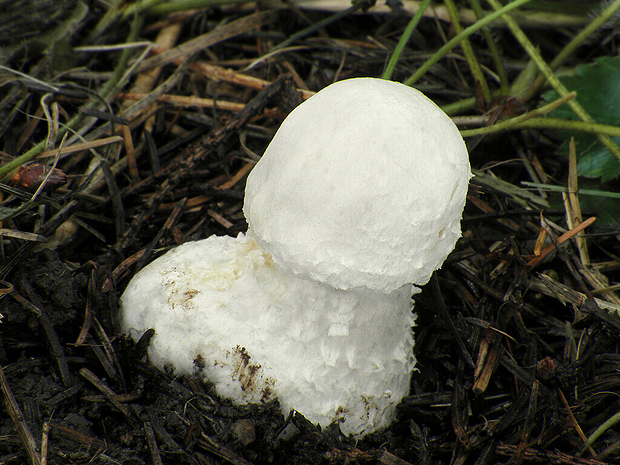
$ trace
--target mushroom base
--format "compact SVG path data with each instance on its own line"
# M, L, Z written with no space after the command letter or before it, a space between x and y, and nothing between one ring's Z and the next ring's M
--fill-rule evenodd
M411 373L414 366L412 325L414 321L411 296L415 288L407 286L387 294L363 289L345 291L287 274L274 264L270 255L260 248L252 237L241 234L237 238L213 236L204 240L181 245L141 270L130 283L122 297L122 327L136 340L150 327L156 331L149 348L150 361L157 366L172 365L178 374L198 374L214 384L218 395L232 399L237 404L265 402L278 398L285 415L294 408L312 422L325 426L338 421L344 434L362 436L387 426L393 421L397 404L408 392Z

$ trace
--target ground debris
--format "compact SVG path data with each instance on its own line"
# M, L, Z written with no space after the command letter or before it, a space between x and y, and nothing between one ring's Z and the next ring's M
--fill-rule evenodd
M381 2L364 13L356 7L334 23L320 23L332 13L261 2L177 12L127 13L99 2L64 1L40 26L48 31L60 26L63 36L29 47L30 39L41 38L32 21L49 11L49 1L30 18L20 17L28 31L0 21L0 45L16 45L8 56L0 53L3 95L0 99L0 170L29 153L32 157L0 176L0 395L0 464L99 464L326 464L555 463L573 465L620 463L620 428L612 421L620 411L620 319L618 230L594 220L598 212L578 209L569 194L563 199L520 187L533 175L569 182L574 170L556 153L560 142L537 128L470 139L470 158L475 170L462 225L463 237L431 284L415 296L417 369L393 427L359 440L342 436L337 424L317 427L295 412L284 416L277 401L242 407L217 397L207 380L156 370L146 357L151 332L135 343L118 330L118 298L132 276L155 257L182 242L247 230L242 211L244 180L288 112L335 79L381 75L409 19L403 12L415 2ZM441 106L481 96L456 48L417 84ZM392 76L402 82L454 34L439 6L419 24ZM583 23L582 15L564 28L527 31L547 54L553 52L575 32L568 26ZM492 29L513 78L528 63L504 29ZM532 102L518 100L506 110L483 101L464 118L481 119L481 109L489 110L493 121L530 111ZM617 55L611 39L584 45L578 56ZM476 35L471 38L485 69L493 69L492 54ZM34 193L50 171L47 188ZM607 421L595 442L586 442ZM5 2L7 7L38 2ZM293 36L296 40L282 48L275 48ZM125 4L132 11L140 2Z

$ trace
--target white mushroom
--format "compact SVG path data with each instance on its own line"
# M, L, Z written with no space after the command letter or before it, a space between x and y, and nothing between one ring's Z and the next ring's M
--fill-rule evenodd
M460 236L460 221L471 175L466 147L451 119L419 91L398 83L362 77L333 83L294 110L285 120L247 180L244 209L249 226L247 235L216 237L182 245L149 264L133 278L122 297L122 327L137 339L148 327L156 330L149 349L150 360L159 367L170 363L179 374L198 373L214 383L217 393L238 403L267 401L277 397L285 414L294 408L311 421L324 426L338 420L344 434L361 436L387 426L394 420L396 404L407 394L414 364L412 294L440 267Z

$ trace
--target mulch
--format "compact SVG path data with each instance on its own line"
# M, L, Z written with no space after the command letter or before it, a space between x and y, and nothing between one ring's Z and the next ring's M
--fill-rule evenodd
M40 157L13 171L1 185L0 224L0 384L4 405L0 410L0 464L186 464L339 463L432 464L538 463L583 464L620 463L620 429L614 417L620 410L620 298L608 284L618 281L620 249L615 228L593 222L582 233L565 221L569 203L518 187L535 170L565 185L570 174L567 158L557 152L560 141L540 130L530 129L468 139L472 166L481 173L472 180L463 222L463 236L448 261L415 299L417 369L393 427L358 440L342 436L336 424L322 429L297 414L282 415L277 402L239 407L216 396L208 381L154 369L146 357L149 334L136 343L118 330L118 298L132 276L148 262L179 243L215 235L235 235L247 228L241 209L245 177L285 116L301 101L336 79L380 75L410 17L397 9L383 14L359 9L325 27L310 31L273 53L273 47L333 13L289 6L232 5L177 13L107 13L99 2L59 1L56 9L35 0L0 4L15 15L0 25L0 40L15 51L1 58L0 135L3 165L32 150ZM417 86L441 105L476 95L478 90L456 48L433 68ZM392 78L403 82L453 31L443 19L423 18ZM527 29L546 55L552 56L570 36L563 28ZM492 30L514 77L527 58L503 28ZM613 39L589 44L574 57L575 62L616 53ZM64 35L52 46L19 47L48 31ZM492 68L492 61L479 37L472 38L481 62ZM505 102L496 102L491 110L500 115ZM596 440L586 446L586 439L601 427ZM598 216L596 211L583 210L582 219ZM102 47L141 42L133 48ZM536 107L536 99L518 105ZM475 107L467 115L483 114Z

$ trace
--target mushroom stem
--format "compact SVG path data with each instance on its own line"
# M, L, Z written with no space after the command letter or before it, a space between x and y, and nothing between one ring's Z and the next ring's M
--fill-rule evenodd
M214 237L180 246L149 265L130 284L123 297L123 307L133 309L124 313L123 326L136 338L149 328L156 329L149 353L152 362L160 367L173 361L178 374L198 374L214 384L219 395L233 399L237 404L264 402L278 398L285 415L294 408L312 422L325 426L337 420L344 435L361 435L389 425L393 418L396 405L408 391L411 372L414 365L412 327L414 320L411 297L413 287L409 285L388 293L365 289L341 290L326 284L296 277L280 268L251 236L240 235L236 238ZM199 336L188 332L188 328L198 328ZM152 302L153 295L159 295L160 302Z

